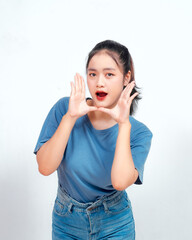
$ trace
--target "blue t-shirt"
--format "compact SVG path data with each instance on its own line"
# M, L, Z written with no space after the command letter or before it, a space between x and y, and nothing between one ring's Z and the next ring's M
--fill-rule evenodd
M115 151L119 125L117 124L109 128L102 130L98 130L94 128L87 114L79 118L78 118L72 130L61 162L57 170L58 178L58 182L62 187L70 196L78 201L83 203L96 201L97 200L104 195L107 195L117 191L111 184L111 170ZM136 184L142 184L143 178L144 165L149 152L152 136L152 132L142 123L131 116L129 118L131 125L131 133L130 140L132 157L134 162L135 168L138 170L139 174ZM59 125L62 118L68 111L69 97L63 97L52 107L46 118L39 137L34 151L35 155L42 145L51 138Z

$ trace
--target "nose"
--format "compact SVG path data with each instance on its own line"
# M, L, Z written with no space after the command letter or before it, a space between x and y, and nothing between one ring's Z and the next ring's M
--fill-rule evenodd
M105 85L105 80L103 75L99 75L98 77L97 86L100 87Z

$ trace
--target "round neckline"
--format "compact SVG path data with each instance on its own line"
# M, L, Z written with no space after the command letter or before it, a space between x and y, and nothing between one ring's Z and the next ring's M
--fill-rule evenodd
M96 129L92 124L88 116L88 114L87 114L85 115L84 115L90 128L94 131L98 133L104 133L110 131L114 129L118 126L118 123L117 123L111 127L104 129Z
M86 119L88 124L92 130L98 133L104 133L108 131L110 131L114 129L118 126L118 123L117 123L114 125L108 128L104 129L96 129L92 124L90 119L89 118L88 114L86 114L84 115ZM86 103L88 99L92 99L90 98L86 98Z

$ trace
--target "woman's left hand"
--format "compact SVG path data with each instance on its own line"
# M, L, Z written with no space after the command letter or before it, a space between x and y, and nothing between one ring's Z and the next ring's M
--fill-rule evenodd
M111 108L112 109L101 107L100 106L97 110L104 112L110 115L116 122L120 124L129 122L130 107L133 99L139 94L138 92L134 93L131 97L130 95L135 85L135 82L133 81L130 83L129 83L123 91L115 107Z

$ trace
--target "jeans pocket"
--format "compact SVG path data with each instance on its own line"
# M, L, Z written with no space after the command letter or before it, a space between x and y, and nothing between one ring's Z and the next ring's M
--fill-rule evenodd
M107 204L108 208L108 213L113 214L118 214L130 208L130 203L127 198L127 197L123 195L122 198L121 198L118 200L111 203L109 203Z
M58 197L57 197L55 201L54 208L55 209L53 209L56 214L63 217L68 215L70 212L68 206L68 204L65 204L60 201Z

